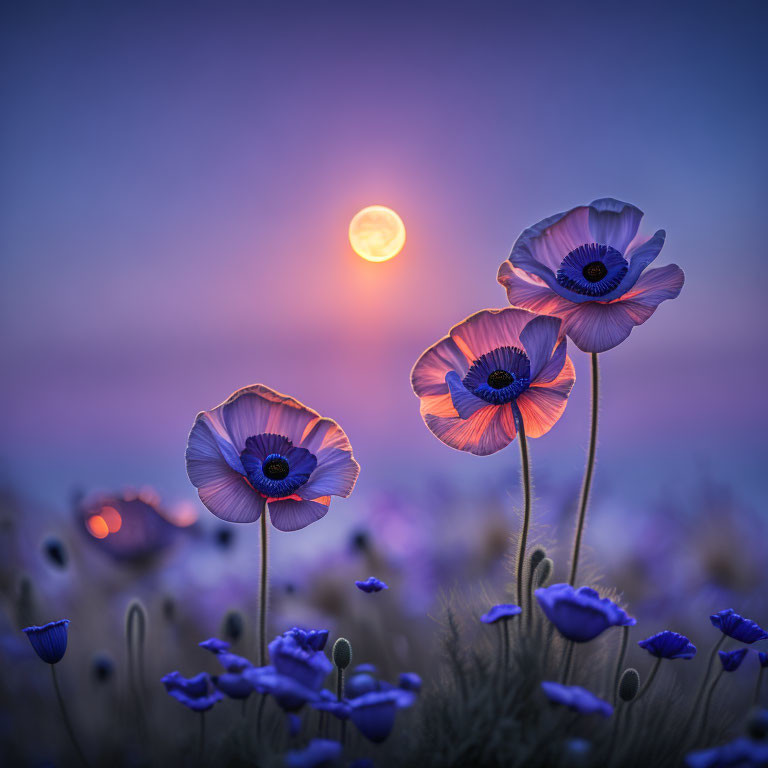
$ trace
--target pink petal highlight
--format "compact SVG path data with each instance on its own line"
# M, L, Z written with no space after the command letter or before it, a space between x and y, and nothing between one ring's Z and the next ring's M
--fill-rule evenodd
M313 500L299 500L292 498L277 500L270 500L268 508L271 522L274 527L282 531L294 531L299 530L324 517L328 510L331 498L326 496Z
M443 416L432 413L425 413L422 406L422 414L427 426L437 438L450 447L482 456L494 453L505 447L513 440L516 433L511 407L508 403L501 406L489 405L481 409L465 420L460 418L454 409L454 416ZM445 396L449 402L451 396ZM447 407L441 411L447 412Z
M550 383L532 386L521 394L516 401L521 413L527 436L533 438L541 437L551 429L564 412L569 394L575 382L575 372L570 358L566 357L565 362L559 375Z
M536 313L558 316L562 317L573 308L574 304L557 293L539 281L534 282L534 277L514 268L509 261L504 261L499 269L497 281L506 289L508 300L513 306L523 308Z
M448 372L455 371L463 378L469 367L466 356L459 349L451 337L447 336L428 348L418 359L411 372L411 381L414 392L420 397L427 395L440 395L448 392L448 388L445 382L445 377Z
M500 347L507 346L521 347L520 332L533 319L533 315L525 310L510 307L499 310L483 310L469 317L450 330L450 336L466 357L470 364L482 355Z
M322 417L310 423L305 429L304 434L298 444L310 451L319 458L324 452L337 449L351 452L352 448L349 439L337 422L330 418Z

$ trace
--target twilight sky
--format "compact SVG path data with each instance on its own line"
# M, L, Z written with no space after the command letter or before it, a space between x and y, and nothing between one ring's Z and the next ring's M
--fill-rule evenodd
M655 266L676 262L687 272L685 289L602 360L605 390L596 494L620 484L643 499L705 472L737 484L756 505L766 501L766 237L768 107L763 93L768 60L764 37L768 6L760 2L632 3L267 3L226 1L218 3L17 3L0 23L0 224L2 349L0 479L33 498L63 509L73 484L90 489L152 484L168 499L195 498L182 461L186 436L196 413L256 380L291 394L342 423L363 469L355 496L344 504L363 515L365 500L382 487L408 487L441 475L477 479L517 472L517 446L484 460L444 448L423 426L407 375L420 352L469 313L507 304L495 273L521 229L555 212L607 195L633 202L647 213L641 230L667 229L667 242ZM549 435L532 444L533 472L574 481L583 468L587 421L586 357L573 347L578 382L565 416ZM355 257L345 237L349 220L358 209L376 203L394 207L406 222L406 249L392 262L374 264Z

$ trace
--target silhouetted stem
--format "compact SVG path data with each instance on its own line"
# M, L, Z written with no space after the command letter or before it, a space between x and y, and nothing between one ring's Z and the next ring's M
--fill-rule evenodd
M60 690L57 677L55 664L51 664L52 678L56 696L60 707L63 722L66 730L82 764L88 768L89 764L85 757L74 732L63 697Z
M759 701L762 681L765 668L761 666L758 672L756 685L754 697L754 704L758 705Z
M709 710L715 689L723 673L723 669L721 669L715 677L709 689L704 705L701 725L699 731L699 739L704 734L708 717Z
M614 680L612 701L616 703L618 695L618 689L628 642L629 626L622 627L622 635L619 653L618 655Z
M502 619L503 639L503 652L504 674L506 675L509 665L510 640L509 635L509 619L507 618Z
M517 562L517 604L522 607L523 591L523 578L527 540L530 525L531 503L531 490L530 465L525 427L519 408L513 400L511 404L520 445L521 467L521 477L523 489L524 504L523 523L519 543Z
M564 666L562 682L564 685L568 685L570 676L575 643L574 641L568 639L566 649L566 657Z
M265 507L260 519L260 555L261 559L260 568L260 599L259 604L260 608L259 623L259 652L260 666L266 666L266 630L268 587L268 548L267 511Z
M199 747L201 756L203 755L205 748L205 712L200 712L200 740Z
M591 417L590 438L587 462L580 498L579 505L576 531L573 550L569 580L569 585L574 585L576 578L588 504L594 470L598 425L599 397L599 370L597 353L592 352L591 357Z
M638 700L646 693L658 672L662 659L661 657L657 657L647 679L643 685L637 696L635 697L634 701Z
M684 727L682 733L687 733L694 722L705 691L707 682L716 656L725 639L725 635L721 634L717 642L714 644L710 653L706 669L695 698L693 707Z
M337 667L337 701L342 701L344 686L343 677L343 668ZM346 725L345 720L341 718L340 725L340 741L343 747L345 743Z

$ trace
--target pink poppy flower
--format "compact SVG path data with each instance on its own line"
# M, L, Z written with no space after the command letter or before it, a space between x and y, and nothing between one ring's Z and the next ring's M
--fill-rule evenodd
M516 435L514 405L518 408L528 437L539 437L549 431L562 414L575 379L573 366L566 354L566 340L561 331L561 322L558 318L539 316L522 309L508 308L500 310L482 310L450 329L449 334L424 352L413 368L411 378L414 391L421 401L421 414L428 428L443 442L451 447L478 455L493 454L508 445Z
M188 476L197 489L201 500L214 515L229 522L255 522L264 512L267 505L272 524L279 530L290 531L301 529L321 518L327 513L332 495L347 497L351 494L359 473L348 438L335 421L325 418L296 400L259 384L239 390L218 407L198 414L188 439L186 458Z
M506 289L510 304L543 314L560 317L563 321L563 331L584 352L603 352L616 346L628 337L633 327L649 319L661 302L678 297L684 282L684 272L675 264L644 271L658 255L664 243L666 233L661 229L648 239L637 234L643 213L635 206L610 198L604 198L550 217L523 231L517 240L508 259L499 268L498 280Z

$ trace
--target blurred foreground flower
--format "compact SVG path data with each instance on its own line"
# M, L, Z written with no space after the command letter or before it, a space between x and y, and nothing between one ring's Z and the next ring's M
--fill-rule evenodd
M498 281L506 290L511 305L562 318L564 331L582 351L598 353L611 349L627 338L634 327L649 319L661 302L678 297L684 282L683 271L674 264L643 272L658 255L664 243L666 233L661 229L648 239L637 235L643 213L635 206L610 198L604 198L550 217L523 231L515 243L509 257L499 268Z
M484 310L471 316L451 329L448 335L426 350L415 364L411 374L412 389L420 399L421 414L429 430L449 447L479 455L492 454L507 446L516 436L515 412L518 408L528 437L540 437L549 431L562 414L575 379L573 367L566 353L566 345L559 320L535 315L524 310L508 308L501 310Z
M191 678L185 678L177 670L164 676L161 680L165 687L168 694L190 709L197 712L203 712L212 708L216 703L224 698L222 693L214 688L210 676L206 673L201 673Z
M727 744L709 749L692 752L686 756L686 768L761 768L768 765L768 744L741 738Z
M342 746L339 742L325 739L312 739L306 749L288 752L285 757L285 765L289 768L322 768L336 764L342 753Z
M519 615L522 610L519 606L511 604L499 604L494 606L485 614L481 615L481 622L488 624L495 623L501 620L510 618Z
M613 707L589 691L579 686L571 686L549 681L541 682L542 689L549 700L554 703L566 706L582 714L599 714L604 717L610 717L613 712Z

